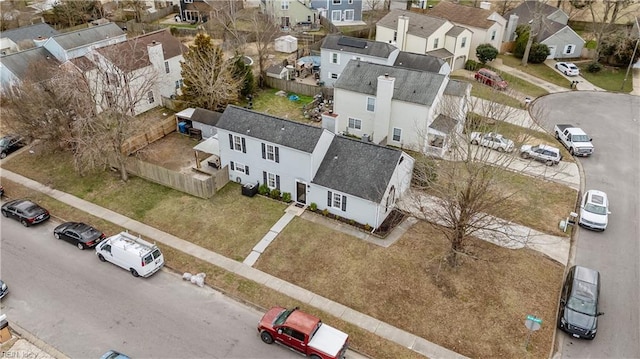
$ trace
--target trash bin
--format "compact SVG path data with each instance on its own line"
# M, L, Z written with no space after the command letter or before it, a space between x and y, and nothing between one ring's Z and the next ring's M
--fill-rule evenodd
M185 134L187 133L187 123L185 122L179 122L178 124L178 128L180 133Z
M242 195L250 197L252 197L256 195L258 191L258 184L256 183L248 183L242 186Z

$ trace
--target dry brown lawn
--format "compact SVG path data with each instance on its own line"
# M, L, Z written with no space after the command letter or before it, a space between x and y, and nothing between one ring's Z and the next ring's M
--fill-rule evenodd
M473 358L516 358L520 357L545 358L549 356L554 330L558 295L563 273L563 266L534 251L505 249L479 240L473 243L474 252L479 259L466 259L464 264L455 270L446 267L441 260L449 245L440 232L424 222L419 222L391 247L384 248L364 242L326 227L296 217L269 247L257 262L257 268L398 327L452 350ZM544 319L543 328L532 336L529 352L525 352L524 343L527 333L523 322L529 313Z

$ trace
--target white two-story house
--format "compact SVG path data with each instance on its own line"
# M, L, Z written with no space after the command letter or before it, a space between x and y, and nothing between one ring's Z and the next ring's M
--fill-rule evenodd
M448 63L453 70L463 68L470 55L472 32L468 29L454 24L447 20L418 13L400 10L393 10L381 19L376 26L376 40L394 45L402 51L430 55L441 59Z
M499 50L501 49L502 41L507 22L505 18L500 15L496 12L489 9L463 5L445 1L440 1L437 5L427 11L428 15L446 19L458 26L464 27L470 30L472 34L469 51L469 58L477 61L476 52L476 46L487 43Z
M328 211L333 214L378 228L395 207L396 200L409 189L414 159L402 151L338 135L328 130L229 105L217 123L221 165L228 166L230 180L240 183L266 184L270 189L277 189L282 193L290 193L293 201L305 205L316 204L318 209Z
M467 100L470 95L470 85L460 81L452 80L446 75L425 71L363 62L351 60L334 86L334 104L332 113L323 114L322 127L334 132L346 134L381 144L404 148L440 156L447 150L449 139L452 135L461 131L465 121Z

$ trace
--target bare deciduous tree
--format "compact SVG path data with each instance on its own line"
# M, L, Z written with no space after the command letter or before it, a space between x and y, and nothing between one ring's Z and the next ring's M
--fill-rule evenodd
M258 70L259 68L258 86L263 87L266 74L268 56L273 45L273 42L280 33L279 27L274 23L272 18L266 15L255 12L250 19L251 26L251 30L254 36L257 54Z
M635 1L631 0L604 0L602 1L589 1L588 4L589 11L591 15L593 28L593 32L596 42L596 49L595 47L593 62L599 62L600 56L605 37L611 35L616 29L615 24L622 18L628 15L633 15L637 16L638 7Z
M511 123L517 110L491 101L470 99L466 107L468 111L475 114L467 119L466 132L453 134L448 138L449 150L444 159L436 159L423 156L416 156L411 199L407 200L410 206L443 233L450 243L449 248L443 259L452 267L459 266L463 257L476 257L470 248L475 235L505 245L516 242L520 245L525 244L529 238L509 232L509 219L514 218L514 209L510 199L519 194L503 183L524 170L530 165L516 158L520 143L530 142L525 130L521 137L513 139L515 143L514 154L473 145L470 137L472 131L489 132L502 132L503 121L510 119ZM453 116L459 115L460 105L446 100L442 101L441 112ZM521 171L514 170L513 161L521 161L520 165ZM527 122L522 126L531 126Z

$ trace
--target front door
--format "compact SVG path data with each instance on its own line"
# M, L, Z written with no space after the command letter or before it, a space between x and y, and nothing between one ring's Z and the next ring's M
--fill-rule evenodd
M301 182L297 182L296 185L296 202L304 204L306 204L306 184Z

